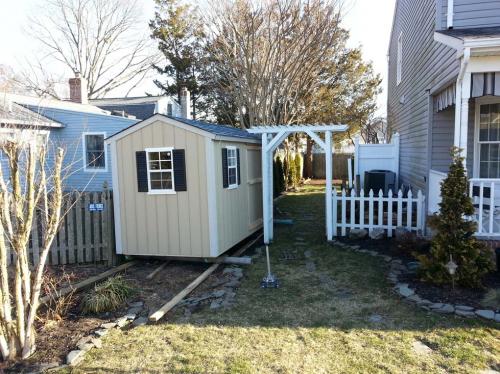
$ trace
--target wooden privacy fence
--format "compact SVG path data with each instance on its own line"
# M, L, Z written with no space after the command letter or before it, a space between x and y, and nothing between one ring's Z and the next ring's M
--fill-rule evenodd
M52 244L48 257L48 264L56 265L101 262L109 262L113 260L114 249L113 196L111 190L101 192L94 192L72 193L66 196L63 205L63 212L66 212L61 222L57 235ZM34 219L29 246L29 256L32 264L37 264L40 256L41 230L40 212L36 213ZM8 260L10 264L15 261L14 253L10 253Z
M341 236L346 236L347 228L352 229L366 229L370 232L377 227L386 230L388 238L392 236L393 230L397 227L403 227L411 231L417 231L422 230L425 226L425 216L424 212L425 202L425 197L419 190L415 198L411 191L404 198L401 189L395 197L390 189L386 197L380 189L377 197L371 189L367 196L362 189L358 197L354 188L348 194L344 188L338 196L338 190L335 188L332 194L333 204L333 235L337 237L339 228Z
M348 179L348 159L354 160L354 155L349 153L334 153L332 160L333 175L333 179L346 180ZM324 179L326 176L326 172L325 153L313 153L313 178L318 179Z

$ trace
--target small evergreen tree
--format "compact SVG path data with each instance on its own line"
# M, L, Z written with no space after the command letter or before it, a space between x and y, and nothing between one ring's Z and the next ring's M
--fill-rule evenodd
M286 173L286 189L295 187L295 180L296 182L295 172L296 170L294 166L294 160L291 154L289 153L286 157L286 169L285 167Z
M472 200L468 195L468 181L459 148L454 147L451 152L452 160L448 174L441 186L441 195L440 212L429 219L429 226L437 232L432 240L430 254L417 256L421 263L421 275L424 280L438 284L452 283L453 280L445 265L452 259L458 267L454 276L455 283L466 287L480 287L484 275L492 270L492 262L487 253L485 245L476 239L473 235L476 230L476 222L467 218L474 214L474 208Z
M295 184L293 185L297 186L302 178L302 158L300 154L301 153L296 153L294 160L295 174Z
M279 194L283 193L286 189L284 168L282 159L278 156L276 160L277 168L277 174L279 175L278 182L278 186Z

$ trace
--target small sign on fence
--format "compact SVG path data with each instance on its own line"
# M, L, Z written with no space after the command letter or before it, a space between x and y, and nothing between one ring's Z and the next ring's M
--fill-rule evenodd
M88 208L90 212L99 211L103 211L104 209L104 204L102 203L90 203L88 206Z

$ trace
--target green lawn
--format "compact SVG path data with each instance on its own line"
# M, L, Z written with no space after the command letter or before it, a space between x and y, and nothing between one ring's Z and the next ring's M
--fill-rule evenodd
M290 213L296 220L294 226L280 226L275 228L275 242L271 247L273 269L283 283L280 289L259 289L259 282L265 272L265 258L259 257L252 266L245 268L245 277L236 297L237 304L229 309L212 310L205 308L187 318L179 311L162 323L135 328L128 331L113 330L103 341L103 349L92 351L74 372L159 373L355 373L365 372L418 373L424 372L451 373L469 373L491 368L500 369L500 333L496 325L477 320L468 320L425 312L404 303L390 291L390 286L385 279L386 264L382 261L366 255L353 253L326 244L324 237L324 195L320 187L309 187L302 192L286 196L277 203L281 210ZM433 351L426 353L416 353L412 347L415 341L424 342ZM279 260L282 250L294 251L300 259L289 261ZM383 317L381 321L372 322L369 317L375 314ZM300 245L297 237L304 238L307 246Z

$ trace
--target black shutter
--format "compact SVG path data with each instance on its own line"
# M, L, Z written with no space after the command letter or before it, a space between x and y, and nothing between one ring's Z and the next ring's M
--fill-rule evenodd
M147 159L145 151L136 151L136 164L137 176L138 192L148 192L148 187L147 164Z
M241 183L240 165L240 152L239 148L236 149L237 155L237 184L240 185Z
M173 149L173 161L174 175L175 191L187 191L186 173L185 156L185 149Z
M222 148L222 166L223 184L223 188L228 188L229 184L228 177L228 165L227 152L227 148Z

